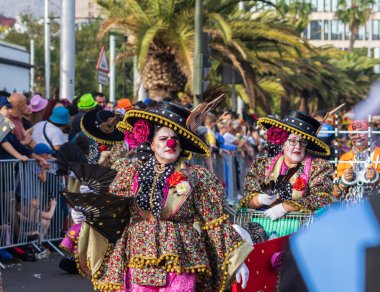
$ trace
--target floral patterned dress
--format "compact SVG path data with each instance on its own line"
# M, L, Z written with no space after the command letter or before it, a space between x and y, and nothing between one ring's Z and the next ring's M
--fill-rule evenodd
M91 246L91 240L87 241L86 249L80 247L84 254L79 254L78 263L87 263L87 273L91 276L95 288L106 291L127 291L128 280L137 285L159 287L164 286L170 279L171 273L195 275L197 283L196 291L223 291L227 286L235 272L252 250L251 246L241 239L229 222L228 217L223 211L225 203L225 194L222 186L215 176L202 167L198 166L191 166L181 162L176 166L176 173L180 172L190 186L189 190L178 192L177 188L171 187L167 195L163 197L161 217L158 221L151 212L140 209L136 203L132 208L130 222L120 238L115 245L109 243L104 255L96 259L84 251L87 249L94 250ZM120 196L136 196L138 189L136 177L141 162L131 162L127 160L121 160L113 165L119 172L110 187L110 191Z
M298 207L302 211L314 211L331 203L334 200L331 194L333 187L333 183L332 179L333 167L328 161L318 158L312 158L307 155L301 166L290 179L290 184L292 188L288 199L279 198L273 205L283 202L287 202ZM268 157L259 158L252 164L249 172L245 180L244 189L244 195L240 202L240 206L246 206L252 198L263 192L262 185L271 180L276 180L279 175L284 173L284 158L282 152L275 157L267 158Z

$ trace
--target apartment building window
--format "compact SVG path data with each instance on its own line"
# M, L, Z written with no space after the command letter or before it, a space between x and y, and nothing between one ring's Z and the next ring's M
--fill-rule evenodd
M374 5L373 9L375 12L379 12L380 10L380 0L376 0Z
M331 10L331 4L332 4L331 0L324 0L324 11L326 12L330 12Z
M364 26L360 26L358 31L356 35L356 40L364 40L365 31L365 27Z
M323 22L318 20L314 20L310 22L311 31L310 32L310 39L313 40L321 40L322 23Z
M331 20L331 40L342 40L343 33L344 29L344 25L338 20Z
M330 40L331 35L330 34L330 21L328 20L324 20L324 29L323 34L324 32L324 38L322 39L326 40Z
M337 11L338 1L339 0L330 0L331 2L331 12L335 12Z
M373 24L372 31L372 39L375 40L380 40L380 20L372 20L372 26Z
M350 33L349 27L346 23L344 26L344 38L345 40L349 40L351 35L351 31Z
M324 0L316 0L311 0L312 10L313 11L324 11ZM325 1L329 1L327 0L325 0Z

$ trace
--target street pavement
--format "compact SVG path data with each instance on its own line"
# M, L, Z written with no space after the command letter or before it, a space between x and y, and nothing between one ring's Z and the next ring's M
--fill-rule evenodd
M94 291L90 280L86 279L79 275L75 275L69 274L60 269L58 265L62 257L56 253L52 253L48 259L35 262L23 262L6 265L6 269L1 271L2 272L4 292L20 292L24 291L33 292L80 292Z

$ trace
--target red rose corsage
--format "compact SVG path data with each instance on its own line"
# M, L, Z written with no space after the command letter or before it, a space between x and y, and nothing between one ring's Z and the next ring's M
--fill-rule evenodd
M181 172L177 171L173 173L169 178L169 183L170 187L174 187L181 182L186 180L186 178Z
M107 151L107 145L102 144L102 146L101 144L98 148L99 152Z
M296 182L292 185L293 189L298 190L296 191L301 191L305 189L306 185L306 180L304 178L300 177L299 176L296 180Z

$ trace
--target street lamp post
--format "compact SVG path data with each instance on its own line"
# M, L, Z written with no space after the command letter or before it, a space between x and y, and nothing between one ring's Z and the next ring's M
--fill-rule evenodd
M194 96L193 103L195 107L199 102L200 98L202 94L202 80L203 58L202 54L203 40L202 36L203 18L203 7L202 0L196 0L195 5L195 17L194 21L195 29L195 40L194 63L193 86Z
M46 99L50 99L50 29L49 8L49 0L45 0L44 13L44 23L45 43L45 47L44 45L45 53L45 97Z
M71 101L72 101L74 97L75 79L75 0L62 0L61 24L60 65L60 98L66 98Z

